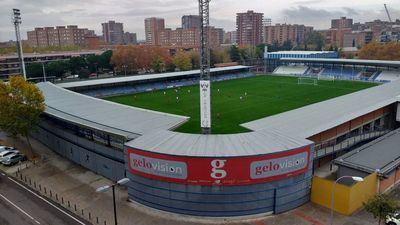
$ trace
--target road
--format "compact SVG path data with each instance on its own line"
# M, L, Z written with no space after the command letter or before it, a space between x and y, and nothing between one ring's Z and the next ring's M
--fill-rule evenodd
M0 173L0 224L3 225L58 225L84 225L90 223L83 221L57 205L43 198L25 187L12 178L3 173Z

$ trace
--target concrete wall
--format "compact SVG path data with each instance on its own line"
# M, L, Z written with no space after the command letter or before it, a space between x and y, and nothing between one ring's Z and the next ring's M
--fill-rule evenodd
M347 186L342 184L337 184L335 189L334 202L334 209L335 211L345 215L350 215L360 208L361 208L363 203L376 194L378 181L377 174L375 173L364 178L364 182L358 182L351 186ZM315 176L312 181L311 201L327 208L331 208L331 199L334 181L319 177Z
M31 135L35 138L60 155L94 172L115 181L125 177L124 155L123 152L88 140L65 131L58 127L46 122L42 122L40 125Z
M240 186L200 186L177 184L153 180L134 175L128 173L128 177L131 181L128 186L129 199L150 207L171 212L191 215L204 216L238 216L265 213L281 213L295 208L309 201L311 182L311 172L303 175L275 182L261 184Z

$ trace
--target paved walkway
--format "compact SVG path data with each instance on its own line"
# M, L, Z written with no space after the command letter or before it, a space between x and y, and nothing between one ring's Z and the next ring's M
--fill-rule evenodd
M0 167L4 171L15 176L16 172L20 169L19 177L26 180L27 185L56 202L95 224L113 224L113 212L111 191L106 193L96 193L95 188L112 183L111 181L65 159L56 154L40 143L35 140L31 140L38 162L34 164L30 163L19 165L12 167ZM150 224L159 225L184 225L207 224L229 224L252 225L320 225L329 224L329 210L318 206L312 203L309 203L295 210L278 215L268 216L256 219L249 218L223 219L199 219L195 217L178 215L155 210L127 201L127 189L119 186L116 191L118 220L119 225L146 225ZM360 212L351 217L347 217L339 215L335 215L335 225L371 225L377 223L368 213ZM28 146L24 140L19 139L14 144L23 152ZM0 144L4 143L12 145L13 141L0 132Z

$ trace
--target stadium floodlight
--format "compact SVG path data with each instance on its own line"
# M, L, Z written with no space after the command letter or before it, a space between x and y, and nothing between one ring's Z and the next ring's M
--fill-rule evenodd
M209 22L209 4L210 0L199 0L199 14L201 23L200 30L200 85L200 121L203 134L211 134L211 91L210 68L210 53L209 38L210 33Z
M26 71L25 66L23 54L22 43L20 33L20 24L22 23L21 14L20 10L14 8L13 11L13 15L12 22L15 28L16 38L16 42L19 60L20 64L20 68L25 80L27 79L26 75Z

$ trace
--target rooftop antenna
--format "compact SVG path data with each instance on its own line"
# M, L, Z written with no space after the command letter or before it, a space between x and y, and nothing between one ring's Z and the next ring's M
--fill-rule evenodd
M14 24L16 36L16 42L18 54L20 65L20 69L23 75L25 80L27 79L26 74L25 65L24 61L22 43L20 33L20 27L19 27L22 22L21 18L21 14L19 9L13 9L13 14L12 23Z
M199 13L201 22L200 33L200 88L200 112L201 116L200 123L203 134L211 134L211 90L210 67L210 56L209 33L209 4L210 0L199 0Z

